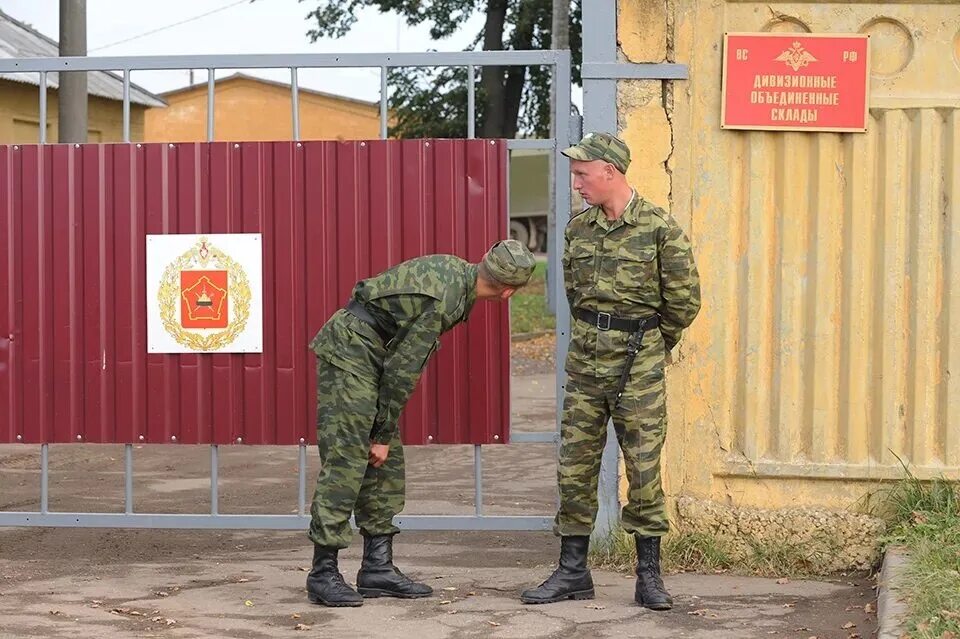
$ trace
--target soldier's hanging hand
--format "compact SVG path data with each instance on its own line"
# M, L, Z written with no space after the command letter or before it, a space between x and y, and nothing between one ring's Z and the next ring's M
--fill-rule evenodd
M389 444L380 444L371 442L371 445L368 457L369 464L378 469L387 459L389 452Z

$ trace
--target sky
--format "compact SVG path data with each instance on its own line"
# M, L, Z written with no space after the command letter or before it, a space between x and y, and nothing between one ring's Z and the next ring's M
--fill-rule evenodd
M306 32L312 26L306 19L307 13L319 4L319 0L200 0L87 0L87 43L89 56L115 56L262 53L319 53L459 51L467 47L484 22L482 14L475 15L464 30L443 41L430 40L427 26L409 27L394 14L383 14L375 9L364 9L350 33L341 39L327 38L311 44ZM379 101L380 69L318 70L298 71L298 83L303 87L370 101ZM59 40L59 0L0 0L0 10L54 39ZM185 86L190 82L189 71L132 72L131 81L157 94ZM275 80L290 82L290 71L279 70L243 70ZM193 82L206 82L207 71L197 70ZM229 75L237 70L217 71L217 77Z
M482 16L477 15L468 28L444 41L431 41L426 25L412 29L393 14L383 14L373 9L364 10L350 33L341 39L327 38L311 44L306 32L312 26L306 19L307 13L319 3L312 0L238 0L87 0L87 36L88 56L99 56L282 53L325 53L423 51L429 50L456 51L464 49L482 25ZM303 87L374 101L379 100L380 82L378 69L346 69L342 70L303 70L298 73L298 83ZM59 39L59 0L0 0L0 9L55 40ZM132 81L157 94L189 84L189 71L133 72ZM285 82L291 81L289 70L245 70L243 71ZM206 82L208 72L199 69L195 74L194 82ZM151 33L147 33L194 17L198 19ZM236 70L217 71L217 77L229 75Z

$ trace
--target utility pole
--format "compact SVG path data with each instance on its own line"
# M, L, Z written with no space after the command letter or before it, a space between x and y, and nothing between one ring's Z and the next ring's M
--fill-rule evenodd
M570 0L553 0L552 25L552 49L569 49L570 4Z
M553 0L552 5L551 48L555 50L569 49L570 0ZM551 152L548 164L548 206L547 239L548 254L553 246L553 238L557 230L558 213L556 209L556 171L560 169L557 165L555 154ZM554 139L560 139L560 131L565 131L569 125L570 113L557 113L551 128ZM554 299L553 290L550 284L555 275L547 271L547 306L553 314L557 313L558 300ZM556 109L558 91L570 91L571 87L557 87L555 76L551 82L551 108ZM559 218L565 224L571 212L563 211Z
M58 108L59 117L58 142L81 143L87 142L87 72L59 72ZM87 56L86 0L60 0L59 49L59 56Z
M569 49L570 0L553 0L552 9L551 48L555 50ZM557 122L553 123L554 135L560 130L560 127L566 127L569 119L569 114L557 114ZM570 87L557 87L555 80L551 84L551 104L556 105L557 90L570 91Z

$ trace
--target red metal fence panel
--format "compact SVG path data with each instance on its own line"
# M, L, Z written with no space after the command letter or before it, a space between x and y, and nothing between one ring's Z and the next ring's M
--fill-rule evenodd
M347 300L355 281L409 258L430 253L452 253L474 261L507 232L506 147L504 141L480 140L313 142L0 146L0 250L7 275L0 284L0 442L295 444L315 441L315 359L307 344L320 325ZM263 233L263 354L148 354L146 334L146 234L239 233ZM506 443L509 417L509 321L507 305L479 303L469 321L446 335L403 415L402 430L405 443Z

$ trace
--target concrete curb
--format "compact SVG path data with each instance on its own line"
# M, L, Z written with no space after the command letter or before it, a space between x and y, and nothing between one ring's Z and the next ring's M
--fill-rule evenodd
M878 594L878 628L877 639L900 639L905 631L905 624L904 620L908 611L908 606L900 597L897 592L902 586L902 581L909 563L908 554L903 547L892 547L886 551L880 572Z

